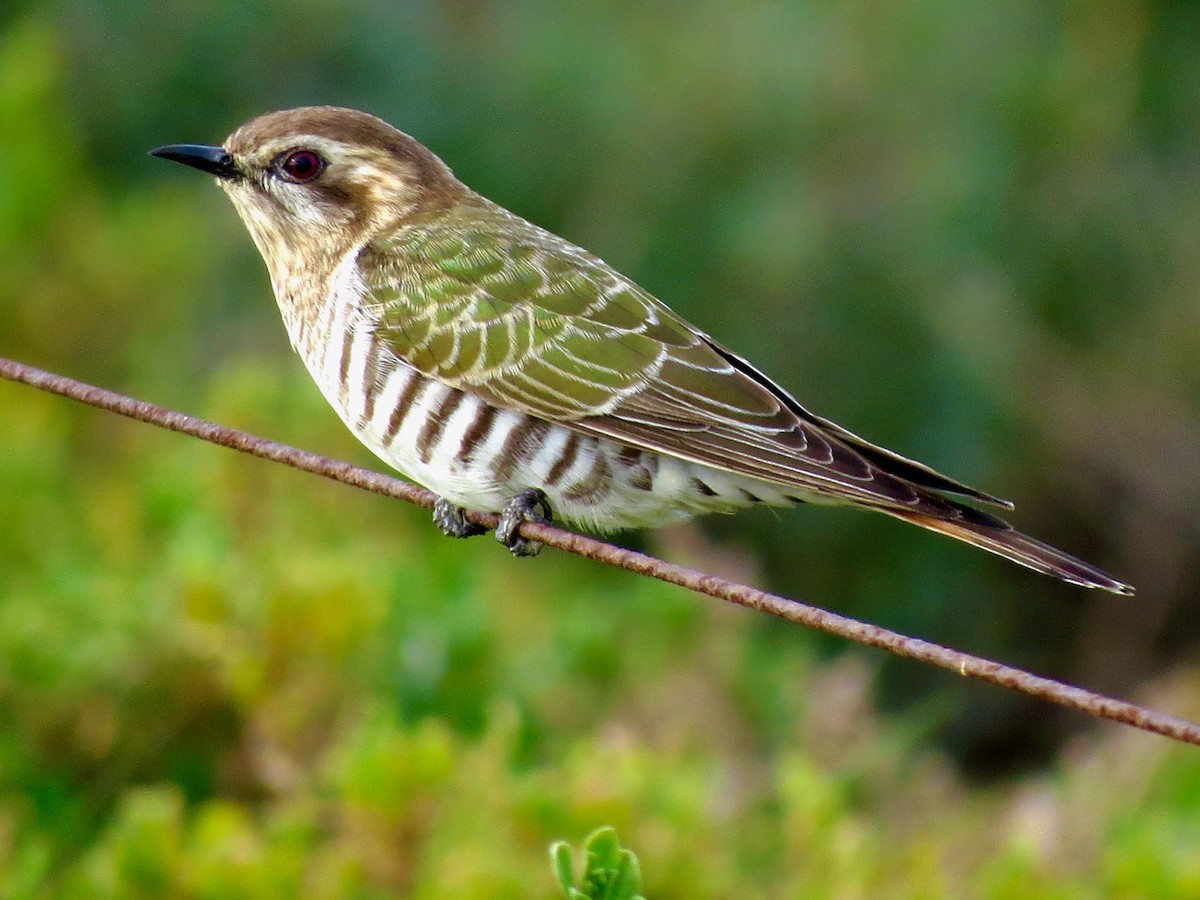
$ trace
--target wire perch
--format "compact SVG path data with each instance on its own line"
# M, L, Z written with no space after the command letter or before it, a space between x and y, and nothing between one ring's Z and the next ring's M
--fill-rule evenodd
M1186 743L1200 746L1200 727L1192 722L920 639L914 638L790 599L545 524L526 522L518 529L522 536L549 546L793 622L973 678ZM0 377L122 415L324 477L358 488L432 509L437 496L411 483L175 411L21 363L0 357ZM466 519L487 528L497 527L499 515L470 511Z

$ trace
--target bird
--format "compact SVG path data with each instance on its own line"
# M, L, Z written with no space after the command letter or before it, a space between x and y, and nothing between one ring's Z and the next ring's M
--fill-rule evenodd
M1011 509L1013 505L879 446L806 409L784 388L596 256L469 189L430 149L376 116L348 108L313 106L266 113L241 125L221 145L173 144L149 152L210 174L229 197L265 261L288 337L326 399L357 439L390 466L437 494L433 520L446 535L463 538L486 531L465 516L468 509L501 514L495 536L517 556L535 555L542 545L518 533L523 521L560 522L598 533L663 525L707 513L726 513L754 505L830 504L877 511L970 544L1075 585L1132 595L1134 588L1082 560L1022 533L974 503Z

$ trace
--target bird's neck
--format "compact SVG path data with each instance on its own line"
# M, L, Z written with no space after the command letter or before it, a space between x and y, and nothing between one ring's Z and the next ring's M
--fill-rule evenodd
M498 216L512 216L479 196L473 195L449 210L432 207L380 224L361 234L357 243L310 243L296 248L273 232L267 237L254 236L269 269L275 295L292 344L312 369L320 365L333 329L349 325L361 327L368 312L364 296L381 275L394 280L414 262L412 247L433 231L492 224Z
M268 268L274 292L291 344L311 368L321 365L333 327L344 318L345 311L339 306L360 304L365 289L357 272L357 248L344 249L340 254L322 247L316 254L312 246L302 253L282 245L263 252Z

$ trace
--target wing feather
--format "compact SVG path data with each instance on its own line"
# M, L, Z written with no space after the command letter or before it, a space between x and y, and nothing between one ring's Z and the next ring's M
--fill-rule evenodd
M452 227L403 229L384 245L364 250L370 305L381 312L377 329L396 355L420 371L495 404L634 446L774 483L788 490L934 515L953 515L954 506L923 488L949 492L1004 505L1000 501L869 442L803 408L790 395L740 357L723 348L597 258L483 200Z

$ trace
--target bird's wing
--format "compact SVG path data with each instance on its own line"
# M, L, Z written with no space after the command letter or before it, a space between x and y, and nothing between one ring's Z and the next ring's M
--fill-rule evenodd
M513 216L504 226L405 232L387 244L366 250L367 299L378 315L377 331L396 355L426 375L475 394L489 402L631 445L808 492L874 505L911 507L942 506L922 488L946 491L989 502L1002 502L870 443L806 411L780 387L592 255Z

